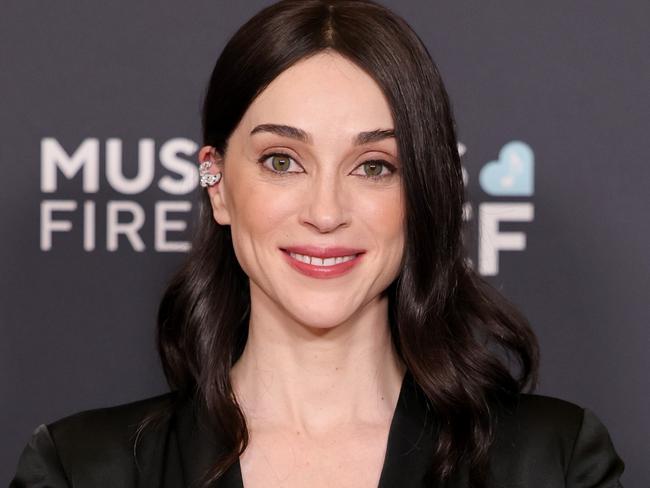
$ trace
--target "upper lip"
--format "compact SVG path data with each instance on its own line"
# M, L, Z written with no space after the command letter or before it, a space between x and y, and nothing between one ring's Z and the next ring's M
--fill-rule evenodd
M285 251L324 259L325 258L348 256L359 254L366 251L362 249L338 246L328 247L320 246L306 245L304 246L293 246L282 248Z

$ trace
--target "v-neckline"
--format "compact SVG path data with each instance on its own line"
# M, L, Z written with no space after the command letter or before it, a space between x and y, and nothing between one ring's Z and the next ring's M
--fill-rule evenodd
M403 378L398 398L390 424L384 458L379 481L378 488L387 488L397 486L404 486L406 473L411 480L424 480L428 466L429 457L433 454L433 420L424 400L424 396L407 368ZM219 485L225 488L246 488L243 483L240 460L238 459L226 472Z

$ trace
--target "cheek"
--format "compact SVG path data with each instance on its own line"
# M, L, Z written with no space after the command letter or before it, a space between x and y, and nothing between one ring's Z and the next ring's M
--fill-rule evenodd
M372 198L366 198L363 203L364 220L371 226L374 234L386 244L399 246L403 239L403 225L404 213L401 192L397 191L388 191L379 195L372 195Z
M248 183L240 185L233 194L237 196L231 201L232 217L231 229L234 237L240 238L242 244L247 243L251 246L257 243L269 245L268 237L279 232L295 212L296 197L289 191L282 191L273 185L265 184L254 177L248 179Z
M380 283L385 284L393 280L399 273L405 242L405 234L404 223L405 213L403 206L401 190L387 191L380 194L371 194L357 200L359 211L368 235L372 241L375 248L380 251L377 257L380 261L381 273Z

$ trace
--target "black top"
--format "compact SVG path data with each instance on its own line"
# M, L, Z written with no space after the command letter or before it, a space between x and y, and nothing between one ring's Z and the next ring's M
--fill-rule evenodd
M193 487L223 447L209 429L202 428L203 423L191 400L182 401L172 415L154 429L146 429L138 439L136 463L133 447L135 432L141 419L173 398L174 392L128 404L82 412L36 428L31 439L22 452L11 488L160 487ZM489 487L592 488L621 487L619 479L625 465L615 451L606 428L591 411L560 399L532 394L522 394L514 408L502 408L499 414L496 440L490 452L493 479ZM439 486L426 478L434 443L435 421L419 388L408 371L404 378L389 432L386 454L378 488ZM216 486L228 488L243 488L240 465L234 463ZM444 488L468 487L466 474L461 470Z

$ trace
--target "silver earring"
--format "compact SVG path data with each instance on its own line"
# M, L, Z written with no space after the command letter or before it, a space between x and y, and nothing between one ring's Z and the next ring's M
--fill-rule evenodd
M211 174L208 170L212 166L212 161L208 160L200 164L199 170L200 180L200 184L202 187L213 186L221 180L222 175L221 171L215 174Z

